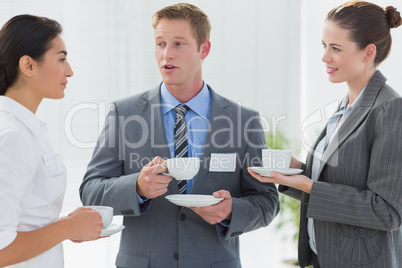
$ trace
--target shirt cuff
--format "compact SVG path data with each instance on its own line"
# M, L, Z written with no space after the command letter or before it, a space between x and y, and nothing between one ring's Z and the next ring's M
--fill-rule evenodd
M221 225L227 228L231 227L230 226L230 220L224 220L220 222Z
M224 220L222 221L217 225L219 232L219 233L221 237L225 237L229 229L230 225L230 221L228 220Z
M149 200L147 198L143 198L138 195L138 193L136 194L137 196L137 200L139 205L142 205L147 201Z
M142 214L147 212L149 205L151 200L147 198L143 198L138 195L138 192L137 194L137 199L140 209L140 211Z

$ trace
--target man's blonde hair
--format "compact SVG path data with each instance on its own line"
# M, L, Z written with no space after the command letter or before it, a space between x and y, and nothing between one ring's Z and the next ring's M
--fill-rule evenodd
M172 5L168 6L158 11L153 15L152 20L152 27L155 29L157 26L161 19L166 19L175 20L179 19L185 20L189 22L193 34L197 42L199 50L201 45L205 40L209 40L210 38L211 25L208 17L204 11L197 7L191 4L185 3L179 3Z

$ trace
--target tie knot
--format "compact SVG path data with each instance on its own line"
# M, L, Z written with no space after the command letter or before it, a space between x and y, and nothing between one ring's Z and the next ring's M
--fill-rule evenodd
M177 114L179 114L183 116L187 113L190 108L186 105L176 105L178 106L174 107L174 111L175 110Z

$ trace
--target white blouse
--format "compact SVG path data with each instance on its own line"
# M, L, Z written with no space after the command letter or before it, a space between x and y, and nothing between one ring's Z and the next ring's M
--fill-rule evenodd
M58 220L66 187L66 171L59 154L55 154L49 141L46 124L42 122L29 110L17 102L5 96L0 96L0 250L5 248L13 242L19 232L31 231L48 225ZM23 263L15 265L10 267L40 268L47 267L64 267L62 243L48 251Z

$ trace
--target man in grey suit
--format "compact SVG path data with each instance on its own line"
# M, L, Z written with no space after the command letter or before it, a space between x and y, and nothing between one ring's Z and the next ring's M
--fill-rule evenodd
M122 233L120 248L116 261L116 267L182 267L203 268L207 267L232 268L241 267L239 252L239 235L268 225L278 213L279 209L277 189L272 183L261 183L251 177L247 170L248 166L261 164L261 150L267 147L258 112L243 107L219 95L202 80L202 64L210 50L209 34L211 29L207 15L198 8L190 4L176 4L160 10L153 15L156 60L164 81L161 85L146 92L113 103L81 186L80 193L83 204L113 206L115 215L123 215L125 228ZM164 196L179 193L179 183L168 174L163 159L178 157L178 144L175 139L178 120L187 128L185 156L199 157L202 164L197 175L184 186L184 194L195 194L212 195L223 200L216 205L201 207L181 207L170 203Z

